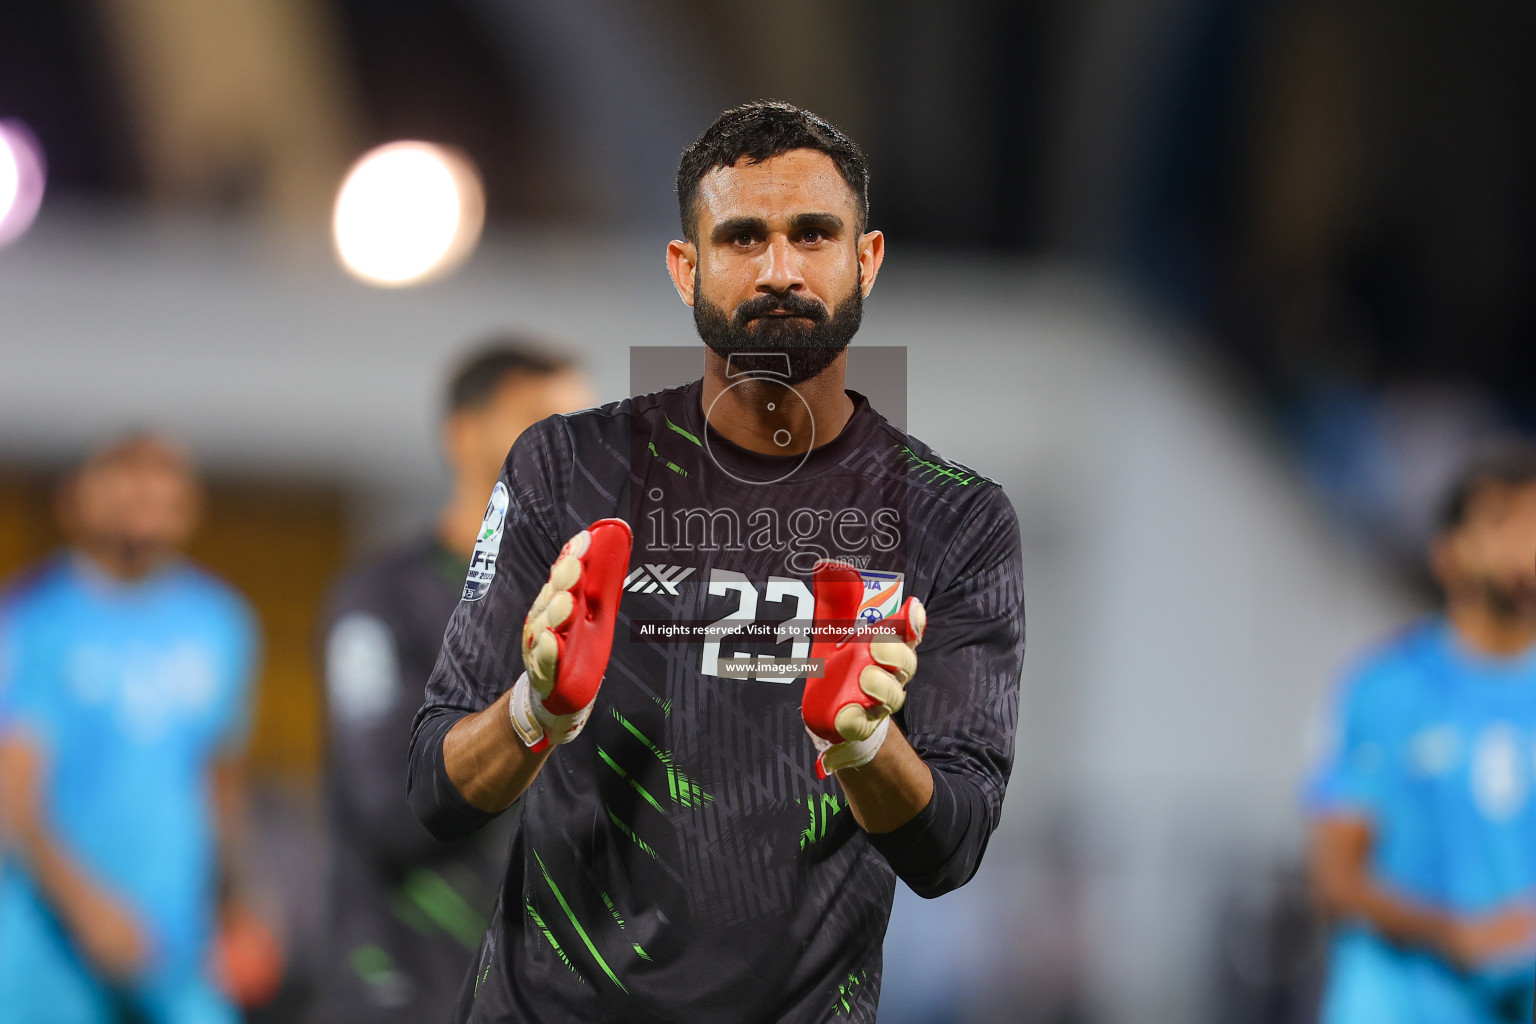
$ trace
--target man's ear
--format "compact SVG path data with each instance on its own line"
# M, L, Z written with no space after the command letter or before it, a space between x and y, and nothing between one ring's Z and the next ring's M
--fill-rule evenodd
M694 304L694 285L698 254L696 245L691 241L673 239L667 246L667 266L675 287L682 301L691 308Z
M858 242L858 257L860 269L861 295L866 298L872 290L876 277L883 262L885 253L883 233L877 230L872 230L861 235Z

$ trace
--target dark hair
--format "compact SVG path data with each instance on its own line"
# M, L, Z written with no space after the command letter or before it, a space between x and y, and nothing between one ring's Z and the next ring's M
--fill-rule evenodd
M509 376L518 375L545 377L572 369L576 366L570 358L551 353L520 338L500 337L487 342L460 363L450 381L447 397L448 414L485 406Z
M765 100L748 103L725 111L683 152L675 181L684 238L696 242L697 217L694 211L700 180L714 168L732 166L744 156L753 165L796 149L811 149L828 155L856 197L860 232L868 221L868 165L865 155L847 135L818 115L784 102Z
M1458 529L1465 524L1469 508L1479 491L1488 486L1521 487L1536 484L1536 446L1525 442L1503 444L1486 452L1468 465L1454 481L1441 508L1438 524L1439 532L1444 533Z

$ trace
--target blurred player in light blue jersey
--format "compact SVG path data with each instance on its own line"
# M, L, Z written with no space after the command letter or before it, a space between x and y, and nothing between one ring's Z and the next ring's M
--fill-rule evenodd
M0 796L5 846L0 876L0 1024L94 1024L129 1020L154 1024L226 1024L239 1018L211 981L208 966L221 866L219 836L234 829L239 801L232 755L242 746L255 643L252 615L235 592L177 556L197 520L198 492L189 465L178 448L152 437L134 437L114 444L90 458L61 497L61 510L73 547L36 569L0 603Z
M1312 824L1311 868L1317 893L1336 923L1322 1024L1484 1024L1531 1021L1536 957L1536 453L1508 450L1471 470L1454 490L1432 550L1432 567L1446 594L1445 611L1413 626L1363 659L1337 696L1330 747L1306 793Z

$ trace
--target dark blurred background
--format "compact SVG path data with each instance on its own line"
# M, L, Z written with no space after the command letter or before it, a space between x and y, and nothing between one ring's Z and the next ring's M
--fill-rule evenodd
M1024 521L1032 621L1019 760L1005 828L979 883L935 905L897 907L886 1005L891 1021L965 977L969 995L945 997L955 1020L1256 1021L1305 1020L1317 940L1294 869L1301 836L1289 789L1305 762L1305 718L1341 657L1426 600L1421 555L1438 493L1461 460L1490 437L1536 428L1536 4L1359 0L785 0L770 6L687 0L57 0L0 5L0 116L24 120L46 151L49 187L39 222L0 261L0 565L8 571L51 544L43 500L52 473L102 430L149 421L189 437L214 481L214 515L199 553L249 593L271 626L256 762L272 779L273 857L300 858L320 750L310 640L304 633L333 568L433 507L435 391L451 355L497 325L542 329L585 359L605 401L625 393L628 345L689 342L689 327L660 273L661 245L677 231L671 180L679 151L725 106L776 97L816 109L865 145L872 164L873 223L888 232L892 255L862 340L909 347L912 431L1007 484ZM418 138L460 147L483 174L489 227L479 252L456 277L412 292L377 292L344 278L325 252L330 207L345 167L371 145ZM918 936L948 930L962 952L936 956Z

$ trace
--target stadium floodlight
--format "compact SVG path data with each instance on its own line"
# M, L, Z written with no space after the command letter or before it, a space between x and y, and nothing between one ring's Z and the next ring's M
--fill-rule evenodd
M479 175L470 160L460 151L426 142L404 141L379 146L358 160L345 177L336 200L333 221L334 240L339 259L352 274L368 283L384 287L404 287L444 275L464 260L475 247L484 223L484 199Z
M44 192L46 174L42 149L35 136L22 122L12 119L0 120L0 247L21 237L31 226L39 210Z

